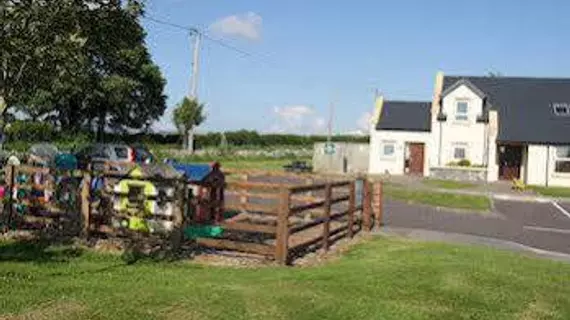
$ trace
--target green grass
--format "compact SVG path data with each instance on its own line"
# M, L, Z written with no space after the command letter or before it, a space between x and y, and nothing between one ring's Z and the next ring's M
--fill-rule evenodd
M553 187L533 186L528 186L529 189L534 191L539 194L545 196L561 198L570 198L570 188L560 187Z
M468 189L476 187L476 185L471 183L461 182L450 180L430 179L426 179L421 183L428 186L437 188L454 190L459 189Z
M491 205L489 198L484 196L470 195L464 195L429 191L398 188L387 186L383 194L390 199L393 199L403 201L410 203L422 204L434 206L450 208L463 209L485 212L489 210Z
M185 262L142 262L126 266L119 257L62 249L11 248L10 244L0 245L0 316L31 319L292 319L532 319L570 319L570 264L530 258L513 253L484 248L409 241L393 238L380 238L355 248L339 260L324 266L309 268L281 268L237 269L201 266Z

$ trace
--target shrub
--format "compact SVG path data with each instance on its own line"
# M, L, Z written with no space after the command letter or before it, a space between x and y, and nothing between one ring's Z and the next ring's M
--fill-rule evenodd
M469 167L471 166L471 162L467 159L463 159L457 162L458 166L465 167Z

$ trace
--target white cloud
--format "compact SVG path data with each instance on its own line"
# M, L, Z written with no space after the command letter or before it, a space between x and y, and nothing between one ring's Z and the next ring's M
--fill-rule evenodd
M257 40L261 39L262 17L253 12L247 12L249 13L229 16L217 20L210 26L210 30L218 34L227 36L243 38L250 40Z
M271 132L285 133L310 134L323 133L326 121L323 117L319 116L313 108L305 105L293 105L281 107L277 106L273 107L273 112L276 117L276 123L271 128Z

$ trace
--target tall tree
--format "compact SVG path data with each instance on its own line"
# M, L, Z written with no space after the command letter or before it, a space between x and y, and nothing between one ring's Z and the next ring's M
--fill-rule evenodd
M192 152L194 151L194 132L195 128L205 121L206 117L204 113L204 105L200 103L195 99L191 99L186 96L177 106L173 114L173 120L181 135L184 136L184 140L187 144L187 148Z
M164 113L166 107L164 91L165 81L158 68L152 61L144 40L146 35L139 21L143 14L142 2L134 0L60 0L56 1L36 0L0 0L5 3L11 3L9 18L3 29L11 43L26 43L27 47L20 49L15 45L8 47L8 60L8 75L17 74L20 59L26 63L20 82L4 81L9 85L0 85L0 96L4 87L15 93L7 96L8 105L16 107L33 118L49 120L67 130L87 128L97 130L100 136L107 128L121 131L146 129ZM15 32L26 20L34 21L35 29L26 28L21 32ZM31 57L26 53L35 47L42 49ZM39 37L53 40L43 42ZM46 66L39 69L35 64ZM53 24L59 27L52 29Z
M32 96L39 90L47 88L53 80L65 73L64 62L69 60L73 56L72 52L80 49L83 44L83 40L78 35L74 19L66 19L74 14L75 7L72 0L51 1L29 0L0 0L0 131L2 131L9 115L17 107L24 107Z

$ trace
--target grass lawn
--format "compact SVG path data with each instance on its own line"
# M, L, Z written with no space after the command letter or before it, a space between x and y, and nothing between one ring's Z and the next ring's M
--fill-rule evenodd
M384 194L387 198L404 201L410 203L424 204L434 206L450 208L464 209L484 212L490 210L491 204L489 198L484 196L452 194L448 193L406 189L387 186L384 190Z
M61 248L43 251L28 247L26 252L17 254L10 244L0 245L0 319L264 319L534 319L570 319L570 264L529 258L513 253L485 248L409 241L395 238L378 238L355 248L339 260L324 266L311 268L284 268L237 269L201 266L185 262L147 262L125 265L119 257L89 253Z
M528 188L532 190L541 195L546 196L564 198L570 198L570 188L560 187L553 187L533 186L528 186Z
M437 188L456 190L457 189L467 189L476 187L476 185L471 183L461 182L451 180L429 179L425 179L422 183L425 185Z

